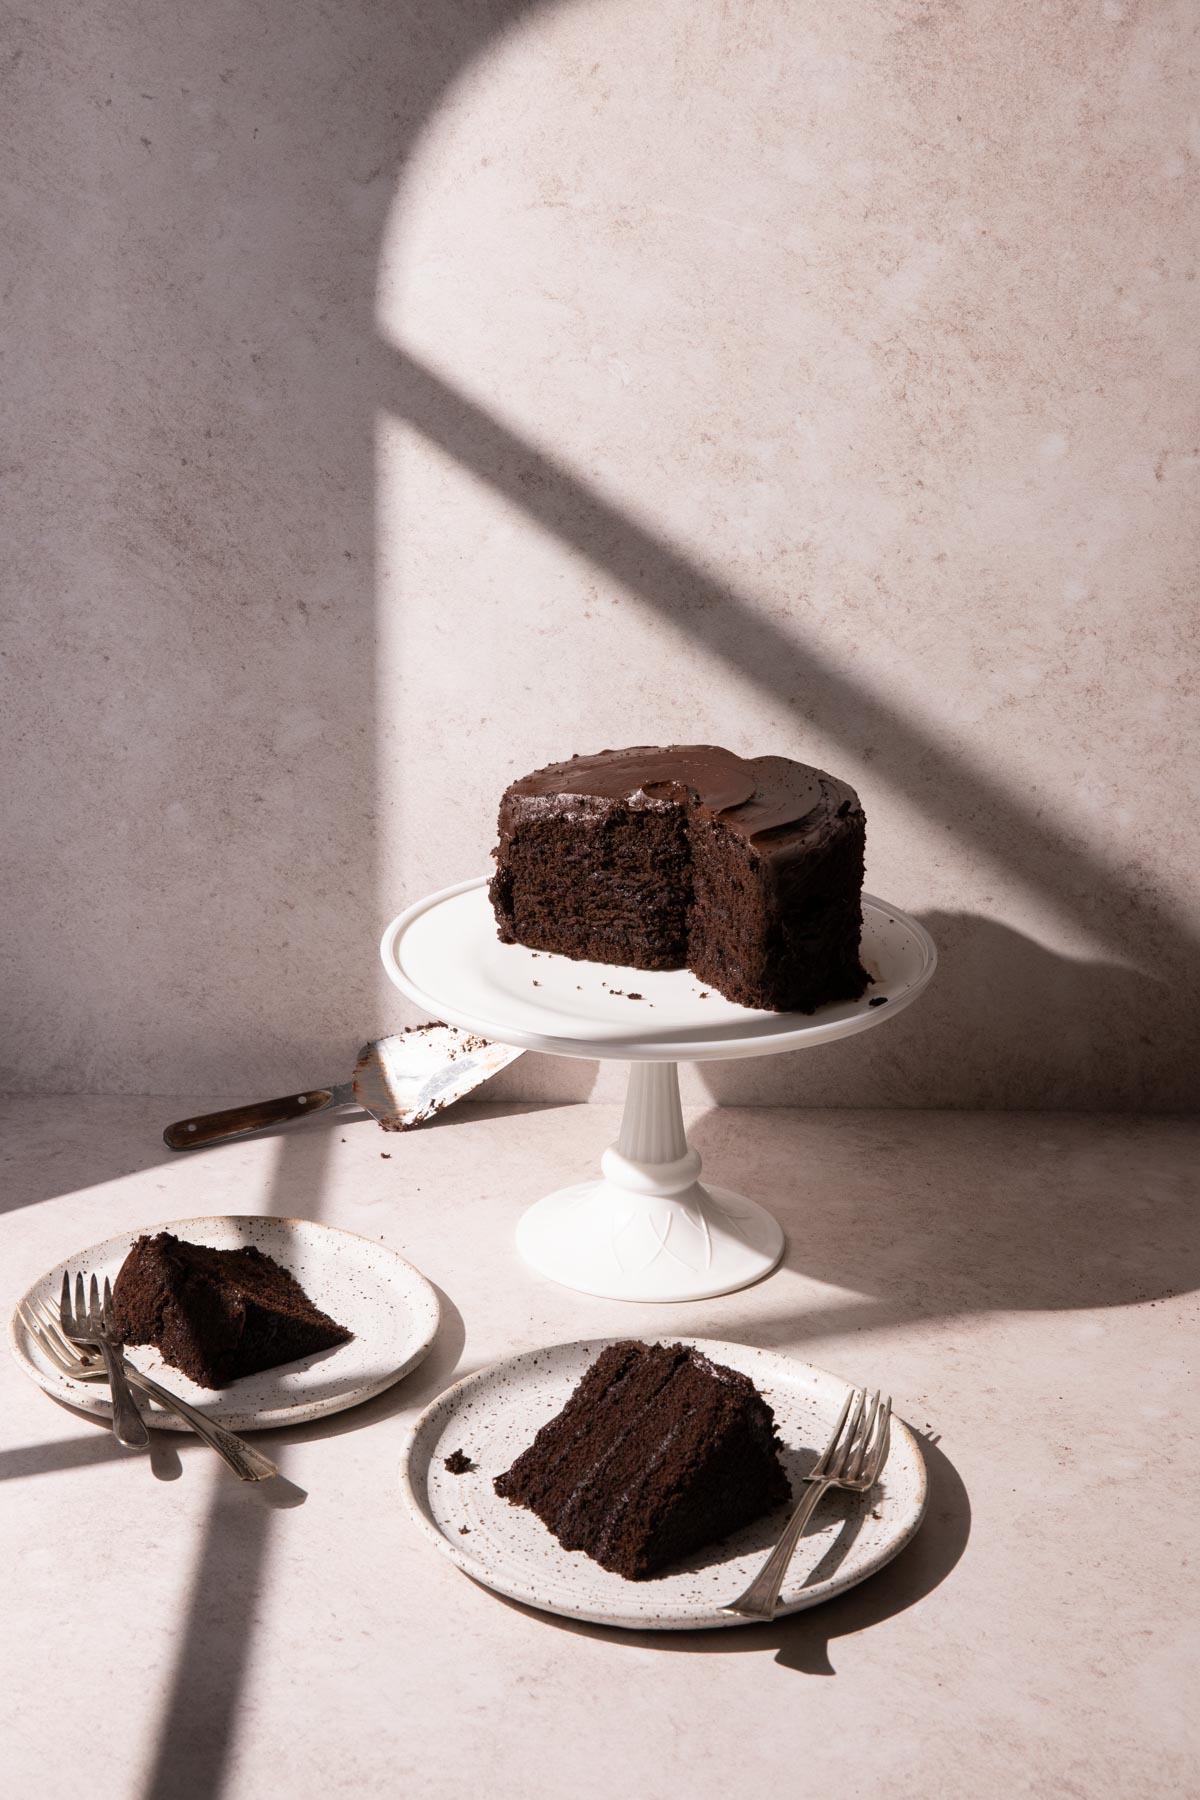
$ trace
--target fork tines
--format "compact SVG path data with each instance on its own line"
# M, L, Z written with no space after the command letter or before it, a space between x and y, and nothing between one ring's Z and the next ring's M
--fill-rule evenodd
M105 1278L102 1297L97 1275L91 1274L85 1290L85 1276L78 1270L74 1278L74 1296L72 1300L72 1285L70 1271L64 1271L59 1304L59 1324L64 1336L73 1341L89 1340L98 1342L102 1337L112 1337L112 1297L110 1280Z
M807 1479L824 1479L860 1489L873 1485L885 1463L890 1441L891 1396L884 1399L880 1391L869 1393L866 1389L851 1392L830 1445Z

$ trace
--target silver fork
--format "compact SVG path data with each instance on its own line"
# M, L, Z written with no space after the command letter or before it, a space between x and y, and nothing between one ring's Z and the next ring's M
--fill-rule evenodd
M91 1276L89 1297L86 1301L83 1274L77 1273L75 1279L75 1301L72 1309L70 1274L64 1271L59 1308L61 1331L70 1342L98 1346L103 1357L112 1396L112 1431L119 1442L130 1447L146 1447L149 1442L149 1434L126 1378L122 1361L110 1330L105 1324L96 1276Z
M278 1466L259 1451L129 1364L124 1362L124 1371L129 1382L179 1417L216 1451L240 1479L248 1481L264 1480L278 1474ZM49 1307L37 1300L31 1304L21 1303L18 1312L26 1329L54 1364L72 1378L87 1380L107 1379L107 1373L99 1352L86 1345L76 1345L65 1338ZM107 1301L109 1286L105 1283Z
M827 1448L805 1480L809 1490L790 1517L776 1545L745 1592L720 1609L758 1620L773 1620L782 1583L800 1537L822 1497L834 1487L856 1492L868 1492L881 1475L890 1447L891 1396L884 1402L879 1394L851 1389Z

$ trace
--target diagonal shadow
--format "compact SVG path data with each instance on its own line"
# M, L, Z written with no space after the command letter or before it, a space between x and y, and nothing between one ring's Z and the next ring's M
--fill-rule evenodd
M763 1105L765 1100L795 1099L808 1106L956 1109L1168 1113L1191 1110L1200 1099L1200 1059L1180 1058L1179 1047L1197 1027L1186 1015L1187 991L1175 970L1139 971L1111 958L1080 958L1061 954L996 918L940 908L917 915L939 948L939 974L920 1003L888 1023L888 1029L822 1045L819 1058L801 1050L771 1059L768 1072L758 1059L703 1064L701 1074L710 1095L722 1105ZM1150 1027L1169 1019L1166 1031Z
M836 740L874 748L880 780L889 782L1053 906L1061 917L1134 962L1144 955L1147 927L1153 922L1157 954L1164 947L1181 973L1193 965L1200 942L1184 912L1104 850L1071 833L1070 824L1019 795L965 748L908 717L863 676L848 677L812 643L803 644L676 546L652 533L407 350L391 348L381 383L381 403L533 520L584 556L720 660Z
M858 1128L838 1112L816 1115L765 1109L754 1117L753 1133L768 1174L762 1194L788 1234L784 1260L770 1287L773 1305L748 1295L745 1313L735 1295L723 1309L722 1333L793 1347L812 1339L956 1318L1135 1306L1200 1290L1200 1237L1196 1229L1196 1169L1200 1125L1188 1118L1139 1122L1096 1115L989 1114L885 1112ZM689 1138L706 1158L718 1142L729 1154L729 1133L717 1130L718 1108L696 1121ZM824 1295L792 1284L794 1274L838 1290Z
M0 1452L0 1481L25 1479L38 1474L57 1473L86 1466L108 1463L129 1458L130 1452L116 1442L104 1420L105 1429L94 1437L78 1437L19 1447Z
M213 1496L196 1562L185 1620L181 1629L170 1691L163 1711L154 1755L140 1800L210 1800L224 1789L270 1546L270 1523L279 1500L294 1504L299 1491L287 1483L288 1495L271 1494L279 1480L258 1484L237 1483L223 1470L214 1470ZM327 1131L281 1138L268 1204L263 1211L280 1216L319 1218L332 1135Z

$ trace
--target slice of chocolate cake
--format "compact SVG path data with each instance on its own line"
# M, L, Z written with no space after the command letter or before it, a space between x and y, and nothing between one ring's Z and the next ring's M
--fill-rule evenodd
M780 757L742 758L714 745L615 749L549 766L513 783L502 798L491 897L501 940L582 959L646 969L687 968L722 995L749 1008L810 1013L825 1002L860 997L868 982L859 960L865 817L853 788L820 770Z
M535 1513L567 1550L581 1550L602 1566L632 1580L645 1579L702 1546L723 1537L788 1500L791 1491L779 1459L773 1413L746 1375L715 1362L691 1347L626 1341L608 1346L586 1372L560 1412L539 1431L531 1444L493 1484L498 1495Z
M317 1308L288 1270L252 1245L222 1251L180 1240L167 1232L139 1238L123 1263L112 1292L116 1333L125 1344L156 1346L165 1360L204 1387L221 1388L240 1378L346 1342L353 1334Z

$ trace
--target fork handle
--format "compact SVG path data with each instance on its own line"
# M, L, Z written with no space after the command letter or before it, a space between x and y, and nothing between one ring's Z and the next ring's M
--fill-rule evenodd
M239 1478L245 1481L264 1480L278 1474L278 1466L260 1452L130 1365L126 1365L126 1373L130 1382L188 1424L195 1433L215 1450Z
M113 1410L112 1429L117 1440L128 1447L146 1447L149 1442L149 1433L130 1388L124 1365L119 1352L111 1343L101 1338L99 1344L104 1360L111 1393Z
M837 1483L818 1479L810 1483L808 1491L787 1522L776 1545L752 1583L738 1599L726 1605L723 1609L767 1621L773 1619L781 1587L799 1539L821 1499Z

